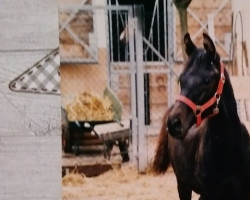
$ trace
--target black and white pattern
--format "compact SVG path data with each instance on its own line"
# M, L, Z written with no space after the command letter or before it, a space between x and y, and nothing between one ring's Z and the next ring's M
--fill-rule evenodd
M10 83L9 86L12 91L25 92L39 93L48 94L60 94L60 81L59 68L60 64L59 49L56 49L39 61Z

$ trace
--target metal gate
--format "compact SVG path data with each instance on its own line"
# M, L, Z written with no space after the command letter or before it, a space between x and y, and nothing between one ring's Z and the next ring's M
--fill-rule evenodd
M121 99L124 106L127 117L131 114L133 125L132 129L133 133L133 153L138 163L138 168L141 172L145 170L150 158L152 158L153 149L150 148L147 142L147 136L159 133L163 115L167 108L173 103L174 97L174 80L178 77L173 68L173 8L170 1L160 1L156 0L152 14L151 22L145 22L145 8L142 6L121 6L117 4L113 5L109 3L108 21L107 25L109 36L108 42L109 52L109 82L110 86ZM162 26L160 26L160 13L163 17L162 22ZM161 103L157 102L160 96L164 99ZM145 28L145 23L151 24ZM131 107L126 106L131 102ZM154 91L155 88L160 91Z

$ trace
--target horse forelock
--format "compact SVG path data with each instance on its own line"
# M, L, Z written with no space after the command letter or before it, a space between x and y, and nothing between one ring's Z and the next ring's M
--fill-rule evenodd
M185 69L189 69L192 68L192 70L196 70L198 69L196 68L201 66L205 68L211 66L212 63L218 70L220 67L220 57L218 53L216 51L216 55L215 57L211 57L211 55L206 52L205 49L201 48L198 49L197 48L189 58L186 64Z

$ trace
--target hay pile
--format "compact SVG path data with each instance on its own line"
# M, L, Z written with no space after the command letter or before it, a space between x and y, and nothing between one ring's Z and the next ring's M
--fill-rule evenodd
M86 181L86 177L82 174L74 173L68 173L70 174L66 174L63 178L62 181L62 185L65 186L79 186L83 185Z
M101 97L94 96L89 93L85 92L74 98L74 100L66 106L66 110L68 118L71 121L105 121L112 120L114 116L114 114L112 108L112 103L108 97L107 96Z

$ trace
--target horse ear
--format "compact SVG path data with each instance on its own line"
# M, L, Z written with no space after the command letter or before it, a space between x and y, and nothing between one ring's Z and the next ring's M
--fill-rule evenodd
M188 57L194 52L197 48L192 41L190 37L190 34L188 33L186 33L184 37L184 39L185 51Z
M208 54L210 54L214 59L216 55L216 49L214 43L210 37L205 33L203 33L203 38L204 38L203 42L204 48Z

